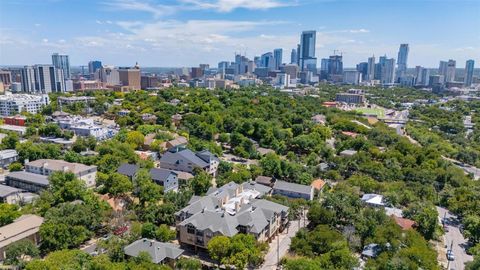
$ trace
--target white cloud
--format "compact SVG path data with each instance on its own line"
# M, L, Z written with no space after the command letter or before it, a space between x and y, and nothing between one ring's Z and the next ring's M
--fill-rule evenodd
M267 0L180 0L186 4L190 4L197 8L204 9L212 9L221 12L230 12L236 9L240 8L254 10L263 10L282 7L297 5L297 2L291 1Z
M362 28L360 29L354 29L348 31L351 33L369 33L370 31L366 29Z
M177 7L175 6L169 5L155 4L149 1L127 0L112 0L114 1L104 2L105 5L115 10L123 10L140 11L150 13L155 17L159 17L172 14L176 11Z

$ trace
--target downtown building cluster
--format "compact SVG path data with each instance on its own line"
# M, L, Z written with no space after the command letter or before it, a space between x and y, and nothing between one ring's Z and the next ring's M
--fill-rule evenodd
M235 53L234 61L220 61L216 68L204 63L196 67L171 69L167 72L160 72L141 70L138 64L132 67L117 67L103 64L98 60L89 61L88 66L81 66L81 72L71 72L69 56L56 53L52 55L52 64L25 66L21 68L10 68L0 71L0 90L9 89L14 93L45 94L56 92L81 91L104 89L120 91L161 89L175 85L180 87L231 88L261 84L270 85L279 89L294 88L300 85L314 85L320 83L378 86L388 87L395 86L430 88L437 92L453 88L467 88L478 83L479 78L474 76L474 60L467 60L463 74L459 74L455 60L440 61L438 70L421 66L408 68L409 44L401 44L396 59L385 55L378 57L373 56L351 68L345 68L343 62L343 52L336 50L327 58L316 59L316 31L302 31L298 45L290 51L290 61L284 61L284 49L280 48L249 58L245 55Z

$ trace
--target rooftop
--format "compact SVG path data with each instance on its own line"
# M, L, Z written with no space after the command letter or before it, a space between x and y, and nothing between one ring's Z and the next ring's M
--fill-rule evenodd
M28 214L30 215L24 215L18 218L12 223L4 226L0 228L0 248L6 247L10 244L25 238L38 232L40 226L43 222L43 218L39 216Z
M152 262L157 264L162 262L164 259L168 258L174 260L178 258L184 251L174 244L161 242L154 240L144 238L136 241L130 244L124 248L125 254L129 256L136 257L138 256L140 252L146 252L151 256Z
M8 196L12 194L18 193L23 191L24 190L20 189L17 188L4 185L1 185L0 183L0 198L3 198Z
M22 171L14 171L16 172L11 172L5 177L9 177L21 180L21 181L31 183L45 187L49 185L49 181L47 176L28 172Z
M95 166L89 166L79 163L72 163L61 160L45 159L39 159L25 164L25 166L41 167L44 168L54 171L65 171L65 170L73 173L76 174L89 170L98 168Z
M274 185L273 189L280 190L291 191L304 194L311 194L312 190L312 188L311 186L303 185L295 183L292 183L284 181L277 180Z

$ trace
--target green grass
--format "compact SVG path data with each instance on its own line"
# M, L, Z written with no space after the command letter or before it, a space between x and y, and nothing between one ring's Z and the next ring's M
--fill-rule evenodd
M366 108L357 108L354 110L364 114L375 115L377 115L377 117L384 117L385 113L385 110L380 108L368 108L364 107Z

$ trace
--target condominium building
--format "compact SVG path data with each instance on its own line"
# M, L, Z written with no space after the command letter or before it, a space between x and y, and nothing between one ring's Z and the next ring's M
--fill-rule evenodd
M250 234L254 236L258 241L264 242L269 241L276 235L285 228L288 223L288 207L263 199L256 199L265 194L270 192L272 188L255 183L248 183L238 184L231 182L219 188L210 188L206 196L202 197L195 196L190 200L189 205L175 214L178 234L180 243L201 248L206 248L210 240L215 236L222 235L231 237L239 233Z
M26 112L34 114L38 113L42 108L50 103L48 95L40 95L18 94L12 94L8 95L0 95L0 115L3 116L15 115L22 112Z
M72 163L61 160L45 159L40 159L26 163L25 164L25 168L26 172L42 175L48 176L54 172L70 172L76 175L80 179L84 181L87 187L95 186L97 170L97 166L88 166L83 164L77 163Z

